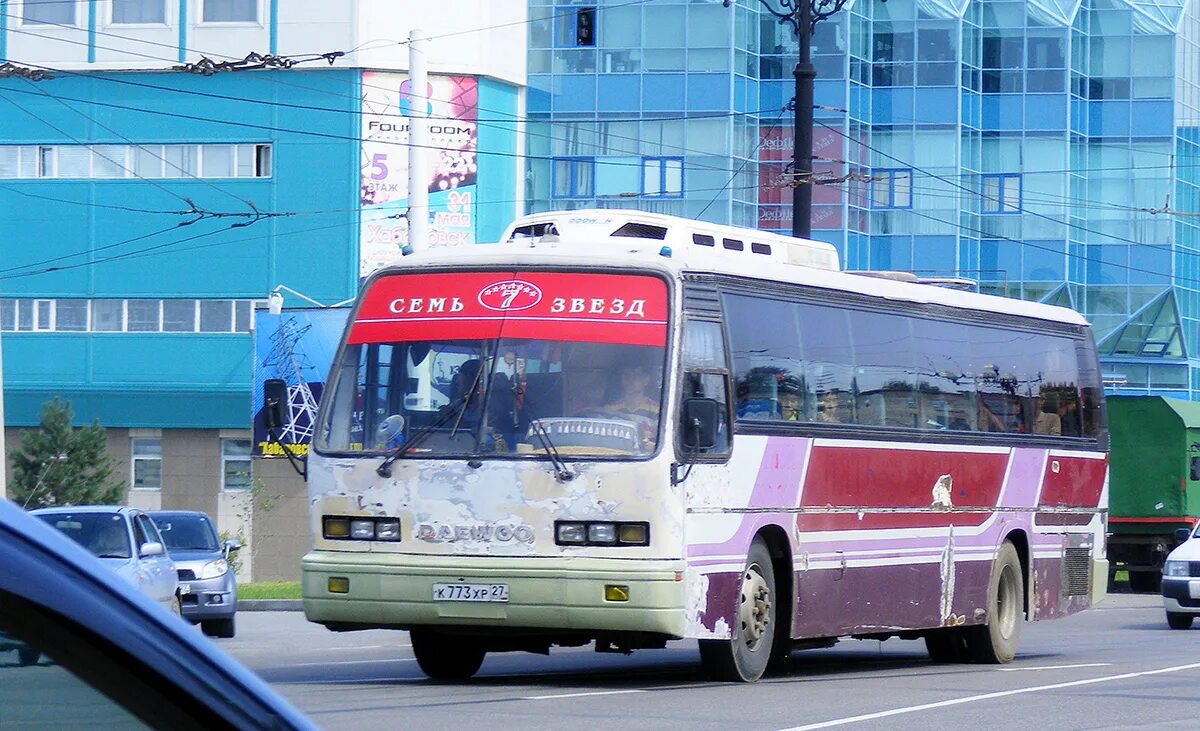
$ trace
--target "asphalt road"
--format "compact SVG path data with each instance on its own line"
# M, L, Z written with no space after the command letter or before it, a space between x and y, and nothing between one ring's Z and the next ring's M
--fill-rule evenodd
M936 665L929 661L921 641L845 641L832 648L794 653L790 670L752 685L708 683L701 678L695 643L679 642L664 650L637 652L630 656L596 654L588 648L554 650L548 657L521 653L489 655L476 679L459 685L427 681L415 664L406 632L375 631L336 634L305 622L300 612L247 612L239 615L238 638L217 643L264 677L322 727L333 729L565 729L808 729L813 728L960 729L1194 729L1200 727L1200 626L1187 632L1168 630L1158 596L1115 594L1097 608L1069 618L1026 625L1017 661L1008 666Z

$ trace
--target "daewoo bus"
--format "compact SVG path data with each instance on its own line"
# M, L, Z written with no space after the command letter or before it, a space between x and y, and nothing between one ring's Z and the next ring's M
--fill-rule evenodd
M407 629L421 670L436 678L473 676L488 652L586 645L606 652L661 647L673 639L698 639L703 666L716 678L753 681L798 648L832 645L838 638L922 638L934 661L1004 663L1014 658L1023 621L1061 617L1100 601L1108 579L1104 551L1107 461L1104 402L1089 324L1073 310L838 270L837 251L823 244L636 212L576 211L519 218L498 245L417 253L369 278L353 311L323 399L308 475L314 548L302 561L306 617L333 630Z

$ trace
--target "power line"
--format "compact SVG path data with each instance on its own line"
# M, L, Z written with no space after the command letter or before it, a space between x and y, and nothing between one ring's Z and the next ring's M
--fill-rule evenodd
M151 111L132 106L97 100L85 100L72 97L61 96L57 99L135 112L148 115L176 118L281 133L285 133L360 143L361 137L311 130L272 126L241 121L217 119L196 115L160 110ZM486 157L500 157L518 159L549 161L560 160L562 156L531 155L511 152L493 151L481 152L477 150L475 154ZM728 168L709 165L691 164L692 169L710 170L716 172L728 172ZM612 161L603 163L608 166L643 168L641 163L620 163ZM29 95L41 95L40 93L18 89L7 89L8 92ZM421 148L441 151L445 148L427 144ZM380 145L399 145L402 143L387 141L377 141Z
M101 80L105 82L178 94L305 111L363 116L360 109L332 108L229 95L203 91L162 86L119 78L105 72L83 72L64 70L28 62L17 62L35 69L55 74ZM610 123L683 121L745 117L753 118L775 109L762 109L748 112L701 112L693 114L615 118L594 121L572 120L571 123L592 128L598 136L640 143L641 138L601 131L601 127ZM551 120L527 116L512 115L493 119L479 118L465 121L484 128L509 130L503 125L520 124L553 124ZM361 103L361 97L289 82L274 75L264 75L263 80L276 84L355 101ZM571 142L569 138L525 129L526 137L542 138L554 142ZM661 148L708 157L712 153L679 145L659 144ZM399 113L372 113L371 116L408 120L409 116ZM393 91L378 85L363 83L362 87L384 91ZM502 114L499 110L475 105L477 110ZM627 150L631 154L637 150Z
M1003 205L1004 201L998 196L985 195L982 191L975 191L947 177L928 171L882 151L864 142L855 140L849 135L818 120L819 125L881 156L894 161L903 166L923 173L973 195L992 200ZM1021 211L1025 215L1030 215L1083 231L1115 240L1140 246L1147 244L1112 234L1108 234L1068 221L1063 221L1035 211Z
M67 104L62 100L36 86L32 81L26 80L35 90L97 126L119 137L137 149L151 154L165 164L170 166L190 177L250 208L255 215L258 211L251 202L243 199L206 180L202 179L186 170L181 166L172 162L165 157L142 145L135 143L129 138L88 114ZM135 177L173 195L166 187L140 175L133 169L102 154L92 146L70 137L75 141L88 147L93 153L110 160ZM195 213L201 213L189 199L176 195L180 199L191 207ZM64 134L65 132L42 120L48 126Z

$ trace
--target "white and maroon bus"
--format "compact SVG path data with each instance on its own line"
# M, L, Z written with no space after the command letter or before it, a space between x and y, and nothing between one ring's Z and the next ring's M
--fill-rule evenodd
M338 631L377 628L408 629L420 668L435 678L464 678L477 672L486 653L595 643L598 652L660 647L672 639L697 639L705 667L717 678L753 681L797 648L828 645L840 638L922 638L935 661L999 663L1013 659L1023 621L1060 617L1089 607L1105 595L1106 459L1104 403L1092 336L1084 318L1066 309L924 284L838 272L836 251L824 244L628 211L573 211L516 220L500 244L415 254L369 278L355 307L326 389L308 470L314 548L303 560L303 602L308 619Z

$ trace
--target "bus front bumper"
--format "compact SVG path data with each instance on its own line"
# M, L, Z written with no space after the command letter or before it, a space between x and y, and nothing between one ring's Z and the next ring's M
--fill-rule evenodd
M582 558L480 558L314 551L302 559L302 594L306 619L338 629L363 629L377 627L409 628L415 626L496 627L577 632L635 632L684 637L685 603L684 561L680 560L633 560ZM507 601L466 601L435 599L435 585L502 585L507 588ZM623 587L628 599L619 602L605 597L608 587Z

